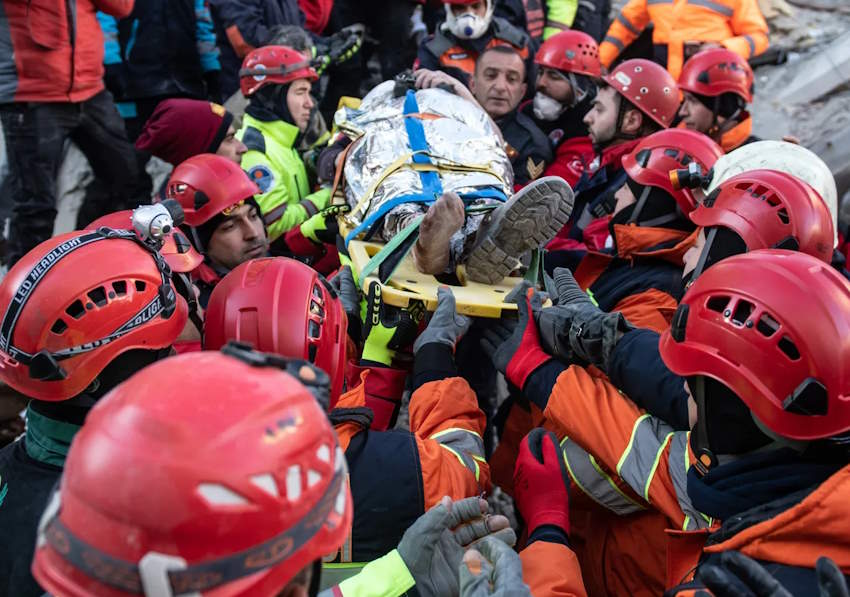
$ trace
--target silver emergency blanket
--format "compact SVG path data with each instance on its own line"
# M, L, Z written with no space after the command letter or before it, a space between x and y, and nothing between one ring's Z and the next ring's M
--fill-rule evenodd
M412 153L404 116L405 96L393 98L394 82L387 81L374 88L363 100L359 109L342 108L335 114L335 124L356 142L349 152L344 166L346 202L354 208L371 188L377 184L371 199L362 210L349 214L349 222L357 227L371 215L388 211L385 203L406 196L422 196L425 190L419 173L406 165L396 169L378 184L382 176L402 157ZM495 126L487 115L479 106L442 89L416 90L415 97L419 114L434 115L440 118L417 117L423 128L429 160L440 169L438 175L443 191L452 191L462 195L476 195L484 190L510 196L513 186L513 173ZM481 167L491 172L454 172L449 169L454 165Z

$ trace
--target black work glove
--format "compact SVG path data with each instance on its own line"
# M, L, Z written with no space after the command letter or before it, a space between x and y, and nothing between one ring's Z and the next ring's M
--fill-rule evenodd
M541 309L543 297L526 282L522 282L511 294L516 294L515 301L518 305L518 321L503 318L486 324L482 332L481 347L493 363L496 369L505 375L508 380L518 388L523 389L528 378L533 372L553 358L541 348L538 331L532 314Z
M346 28L328 37L319 38L314 45L314 56L312 65L320 75L328 66L347 61L360 51L363 41L363 36L361 30L354 28Z
M622 334L634 328L619 312L609 313L602 311L580 287L569 270L565 268L556 268L555 273L555 283L558 294L557 306L540 310L536 315L540 334L541 344L545 351L568 363L579 360L595 365L607 374L612 354L617 342Z
M348 335L357 345L361 341L362 331L361 315L360 311L361 299L361 292L353 276L350 266L346 265L339 269L335 277L330 280L329 282L339 298L347 317L348 323Z
M205 82L207 99L212 102L219 104L223 104L223 101L219 70L212 70L204 73L203 77Z
M721 553L719 564L708 564L698 568L696 578L708 587L716 597L791 597L792 593L785 588L764 566L738 551L730 551ZM842 572L832 560L822 556L816 563L816 572L820 597L849 597L848 587Z

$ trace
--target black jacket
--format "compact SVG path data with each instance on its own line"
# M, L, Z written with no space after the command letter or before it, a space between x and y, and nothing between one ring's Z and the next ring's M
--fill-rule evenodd
M182 96L202 99L207 97L207 80L211 80L220 69L219 56L212 21L206 0L136 0L133 11L128 17L118 20L102 13L98 14L105 41L106 84L117 102L167 96Z
M41 597L44 593L32 577L30 568L35 547L38 523L54 486L61 475L61 468L35 460L26 453L25 437L0 450L0 527L3 539L0 543L0 595L20 597Z
M265 45L270 37L270 30L277 25L290 25L303 26L305 20L296 0L209 0L216 27L216 33L221 54L222 72L222 89L225 99L239 89L238 73L245 55L253 49Z
M501 131L505 141L509 146L507 150L514 172L514 184L523 185L541 176L546 166L552 162L554 158L551 143L546 136L529 117L515 109L514 111L495 121Z

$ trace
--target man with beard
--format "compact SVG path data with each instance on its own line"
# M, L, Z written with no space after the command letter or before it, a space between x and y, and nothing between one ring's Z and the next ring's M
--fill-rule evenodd
M602 248L608 236L607 218L617 204L613 194L627 181L621 159L632 150L641 138L670 126L679 108L679 91L675 81L662 67L648 60L634 59L623 62L602 79L602 83L589 111L583 119L596 155L586 167L574 187L576 202L570 222L549 246L550 252L547 268L551 270L554 266L575 266L581 255L574 252Z
M266 255L268 251L268 239L259 206L253 196L261 192L240 167L228 159L217 155L201 154L190 158L175 168L167 184L166 197L178 200L184 211L184 231L197 251L204 255L204 261L192 274L193 280L200 290L199 302L205 308L213 288L223 276L243 262Z
M548 137L556 152L554 161L546 170L546 175L560 176L573 186L577 183L585 167L593 158L593 149L589 139L587 126L583 121L596 95L597 86L596 81L602 76L597 44L589 35L576 31L565 31L551 37L541 47L534 58L538 68L534 101L523 105L522 112L533 119L535 123Z

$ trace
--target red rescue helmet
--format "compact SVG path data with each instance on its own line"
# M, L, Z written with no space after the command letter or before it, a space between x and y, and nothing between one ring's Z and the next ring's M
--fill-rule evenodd
M257 186L239 166L230 160L221 156L210 154L199 154L188 159L176 167L172 173L167 185L167 197L178 201L183 209L185 225L192 227L198 227L216 216L261 193Z
M162 597L181 594L274 597L303 568L339 548L350 532L353 508L347 481L347 466L332 426L311 393L279 358L257 353L243 353L244 360L216 352L196 352L165 359L145 368L114 389L92 410L69 450L60 486L43 513L32 571L40 585L53 595L120 597L130 594Z
M193 271L203 262L203 256L195 250L188 239L176 226L171 232L163 238L163 244L159 251L174 273L187 273ZM102 216L88 225L84 230L96 230L101 227L133 230L132 219L133 210L123 210Z
M29 398L50 401L67 400L83 392L111 361L123 353L133 349L155 350L169 347L184 329L188 315L187 303L176 293L167 272L168 268L161 256L143 245L131 231L103 229L97 231L78 231L57 236L40 244L19 260L0 283L0 302L4 311L0 332L0 379Z
M241 91L245 97L249 97L267 85L283 85L299 79L318 80L318 75L307 57L294 49L284 46L265 46L251 51L245 58L239 73Z
M732 93L739 96L748 103L752 101L752 95L754 76L752 69L747 61L738 54L723 48L712 48L697 53L684 64L678 83L680 90L710 97L714 97L726 93Z
M325 279L309 266L293 259L277 257L256 259L241 264L225 276L215 287L208 302L204 325L204 349L216 350L231 340L251 344L256 350L307 360L326 372L331 379L331 407L335 404L342 391L347 344L347 318L341 303Z
M660 353L666 365L679 376L708 376L730 388L765 426L780 436L801 440L827 438L850 430L850 327L850 284L834 267L807 254L780 250L760 250L727 258L708 269L694 282L677 309L670 329L660 339Z
M687 168L690 163L696 163L703 172L708 172L723 153L722 148L706 135L691 130L674 128L656 132L642 139L631 152L623 157L622 164L629 178L643 186L661 188L673 197L684 214L688 214L696 208L697 201L692 190L674 185L669 172Z
M586 75L597 78L601 77L601 64L599 59L598 44L592 37L585 33L574 30L560 32L544 41L535 56L535 63L542 66L565 72L569 72Z
M713 192L690 215L692 222L703 227L724 227L733 231L745 242L748 251L760 249L779 248L801 251L830 264L832 258L834 233L833 219L828 207L821 197L806 183L787 173L770 170L753 170L735 176L724 182Z
M643 113L663 128L668 128L676 117L680 104L680 98L678 86L667 70L652 61L644 59L630 59L619 64L603 80Z

